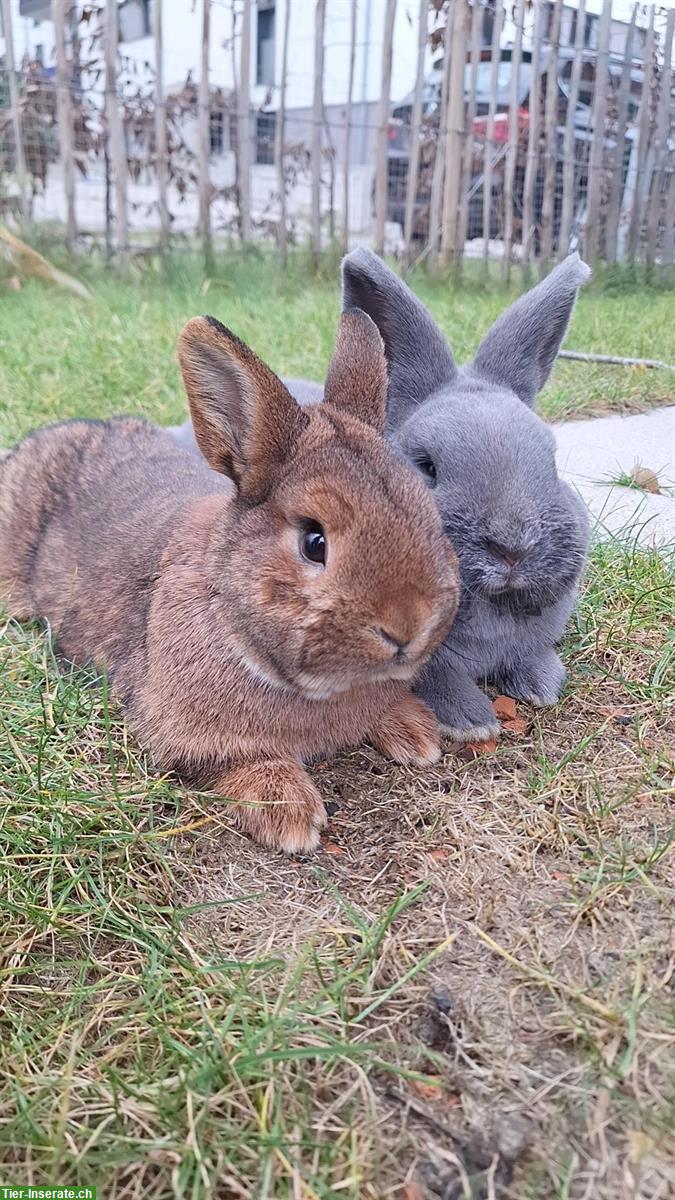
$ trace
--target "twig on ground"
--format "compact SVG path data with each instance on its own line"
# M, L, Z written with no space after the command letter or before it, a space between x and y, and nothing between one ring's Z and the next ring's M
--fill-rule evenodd
M569 350L561 350L557 357L584 362L594 362L614 365L651 368L675 371L675 365L658 360L578 352Z

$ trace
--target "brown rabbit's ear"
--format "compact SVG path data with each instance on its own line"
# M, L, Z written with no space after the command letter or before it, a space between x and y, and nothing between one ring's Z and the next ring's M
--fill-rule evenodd
M384 345L376 325L361 309L353 308L341 315L335 349L329 366L324 389L324 402L366 423L379 432L384 430L388 377Z
M245 344L215 319L206 316L192 318L184 328L179 338L179 359L190 408L195 437L201 451L211 468L232 478L242 495L249 499L260 499L267 489L275 466L290 454L307 421L306 416L280 380Z

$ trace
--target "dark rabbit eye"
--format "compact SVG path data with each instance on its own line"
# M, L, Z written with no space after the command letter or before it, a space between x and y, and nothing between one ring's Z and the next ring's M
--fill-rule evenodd
M304 558L313 563L325 564L327 544L325 534L319 522L310 521L306 523L300 539L301 552Z
M433 482L436 480L436 467L432 460L428 456L424 455L416 459L418 468L427 479Z

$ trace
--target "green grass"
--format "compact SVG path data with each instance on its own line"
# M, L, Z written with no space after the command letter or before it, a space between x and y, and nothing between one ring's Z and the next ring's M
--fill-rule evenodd
M373 1137L366 1125L343 1142L317 1136L312 1125L322 1108L313 1095L320 1075L325 1092L334 1089L349 1069L400 1073L391 1045L376 1035L368 1041L366 1018L398 989L372 981L382 944L407 908L420 902L425 886L410 890L370 920L347 905L342 926L318 946L309 938L293 961L282 952L228 954L198 939L189 923L230 905L243 923L254 896L238 893L232 900L181 905L177 898L189 869L171 850L192 824L180 819L181 795L161 779L148 777L143 760L128 746L120 719L111 715L104 691L84 672L59 672L46 637L10 626L3 630L0 666L3 682L0 710L0 934L3 966L0 970L0 1166L8 1180L34 1180L97 1184L103 1196L115 1194L132 1180L139 1195L166 1194L170 1186L178 1196L204 1196L225 1176L257 1195L290 1196L293 1172L311 1178L312 1196L359 1196L357 1177L350 1179L350 1156L362 1157L360 1142ZM405 976L406 983L427 965L423 957ZM349 1126L354 1105L348 1104L340 1119Z
M668 939L672 916L675 659L673 558L615 540L596 547L563 651L571 676L565 700L551 712L520 709L529 731L474 759L451 752L430 772L399 771L367 749L315 768L315 781L331 804L328 840L317 854L295 863L259 849L231 829L225 800L187 792L154 773L133 743L101 679L58 662L48 632L0 620L0 1183L95 1183L101 1197L207 1200L375 1200L462 1195L460 1163L474 1196L617 1200L628 1180L639 1179L645 1195L665 1195L674 1167L675 1024ZM256 255L222 262L218 278L205 287L196 263L174 264L167 281L146 267L129 286L85 267L95 298L89 305L33 284L0 298L0 443L8 444L41 420L127 411L170 422L185 414L174 349L180 324L195 312L213 311L280 371L320 377L329 356L338 310L337 278L310 280L296 260L286 281ZM572 347L673 359L672 298L657 292L592 290L583 295L567 342ZM653 373L563 365L546 394L547 413L592 410L608 404L628 409L666 399L670 380ZM505 293L456 288L418 274L413 281L464 359L504 304ZM501 1133L522 1116L530 1130L518 1152L505 1151Z
M160 422L177 421L185 415L185 402L176 363L176 341L181 326L190 316L207 311L221 318L278 372L322 379L331 351L339 310L338 263L318 281L308 274L299 255L284 278L267 255L252 254L248 259L221 257L216 278L206 281L196 259L175 260L166 279L155 266L138 268L132 284L123 284L94 265L83 264L80 273L91 285L95 298L89 303L31 281L19 292L0 292L0 444L10 444L39 422L78 415L99 416L138 411ZM673 294L641 288L615 290L591 286L583 290L566 343L573 349L675 360L675 330L672 318ZM560 362L542 400L542 413L551 418L613 410L628 411L674 400L675 375L665 372ZM474 352L481 337L515 292L507 293L499 286L487 291L467 274L464 285L433 279L419 270L411 281L451 341L459 362Z

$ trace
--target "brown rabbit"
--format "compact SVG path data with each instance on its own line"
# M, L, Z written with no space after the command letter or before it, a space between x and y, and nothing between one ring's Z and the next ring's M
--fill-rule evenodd
M132 730L161 767L233 800L237 823L262 843L291 852L311 850L326 819L323 802L301 763L367 739L399 763L429 764L439 757L438 725L430 711L408 691L408 682L446 635L458 602L457 565L424 482L397 460L382 438L387 380L382 342L371 319L356 311L342 317L322 405L302 410L277 377L237 338L211 317L193 318L182 331L179 354L196 436L206 463L179 449L165 432L137 420L75 421L36 430L0 464L0 593L18 619L41 617L52 625L64 654L76 662L92 661L105 667Z

